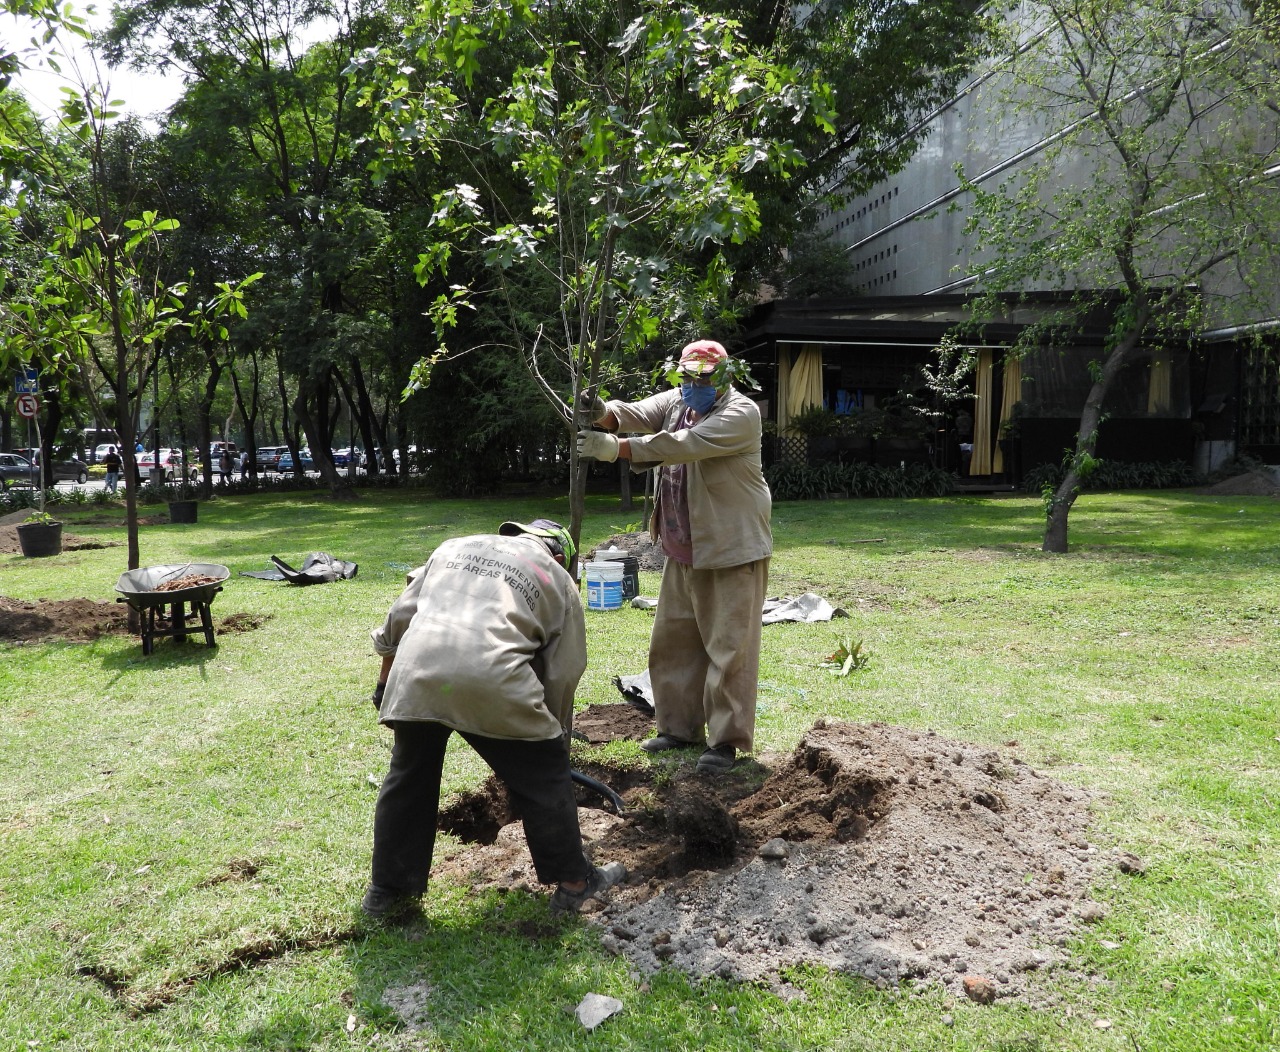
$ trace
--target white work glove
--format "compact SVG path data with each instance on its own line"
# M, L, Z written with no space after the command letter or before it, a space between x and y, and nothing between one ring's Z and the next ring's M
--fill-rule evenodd
M577 410L580 419L593 424L602 419L608 412L605 402L597 395L589 398L586 390L579 393L577 400Z
M619 453L619 441L614 435L604 432L583 430L578 432L577 445L577 452L580 457L586 457L606 462L613 462L617 460Z

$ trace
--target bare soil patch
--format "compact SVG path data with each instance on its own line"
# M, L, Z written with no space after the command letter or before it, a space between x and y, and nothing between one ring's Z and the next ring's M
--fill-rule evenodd
M603 766L576 752L575 765L619 791L629 807L622 818L603 811L602 802L580 789L580 821L594 861L623 861L630 877L587 917L604 928L603 944L646 974L668 965L694 976L719 976L784 986L788 967L811 962L889 985L912 978L976 998L1024 996L1029 973L1062 966L1066 944L1081 925L1102 919L1104 910L1089 899L1089 887L1112 865L1140 873L1141 863L1124 853L1106 857L1087 840L1089 795L1032 769L1017 757L1016 742L999 751L895 726L818 721L791 754L741 762L726 776L699 775L692 769L697 750L628 767ZM441 827L468 841L461 851L437 863L434 873L480 888L537 888L520 827L501 785L492 779L477 791L461 795L442 815ZM594 706L582 716L603 727L610 707L624 731L639 713L622 706Z
M94 549L117 546L119 542L87 538L67 533L64 527L62 538L62 545L63 551ZM21 550L16 525L0 525L0 554L20 554Z
M35 643L56 639L84 642L94 640L105 634L127 634L127 612L124 606L109 602L86 599L21 601L0 596L0 639L14 642Z
M126 606L115 602L78 598L66 600L45 600L25 601L0 596L0 640L21 643L37 643L55 640L86 642L108 635L129 635ZM248 632L257 629L270 620L270 615L234 613L215 621L215 634ZM195 615L188 614L187 621L193 626L196 622Z
M1272 476L1262 471L1252 470L1217 483L1200 491L1208 495L1235 496L1280 496L1280 487Z

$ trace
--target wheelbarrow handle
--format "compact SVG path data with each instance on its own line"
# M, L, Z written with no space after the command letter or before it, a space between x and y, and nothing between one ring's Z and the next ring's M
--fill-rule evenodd
M570 774L572 781L596 793L605 799L615 813L621 815L625 812L626 806L621 796L606 784L576 769L571 769Z

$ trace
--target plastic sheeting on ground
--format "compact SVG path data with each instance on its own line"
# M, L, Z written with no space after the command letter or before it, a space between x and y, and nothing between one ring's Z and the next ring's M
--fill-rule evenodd
M836 617L847 617L848 615L843 609L834 607L826 600L811 591L794 598L768 598L763 605L763 624L770 624L782 622L804 622L809 623L829 621Z
M615 676L613 682L628 704L649 716L654 715L654 707L652 701L652 689L649 671L647 669L640 674L631 676Z
M304 558L301 569L295 569L274 554L269 558L275 568L261 571L242 571L241 576L274 581L287 581L292 584L303 586L354 578L359 570L356 563L342 560L324 552L312 552Z

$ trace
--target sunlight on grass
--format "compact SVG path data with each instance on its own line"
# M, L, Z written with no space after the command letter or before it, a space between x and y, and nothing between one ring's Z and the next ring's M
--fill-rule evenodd
M546 915L539 895L476 896L442 882L432 887L424 922L402 931L366 929L355 911L368 871L372 808L391 744L367 699L378 668L368 640L411 569L448 535L488 531L505 519L568 514L563 498L448 502L389 492L340 506L321 498L242 497L201 504L199 524L142 528L143 564L211 560L233 569L212 613L262 616L259 628L220 635L216 649L164 640L145 658L136 637L0 646L0 1046L92 1049L395 1048L610 1048L1026 1050L1156 1048L1178 1052L1261 1052L1277 1046L1280 877L1280 761L1275 686L1280 680L1280 501L1183 494L1084 495L1073 515L1073 553L1049 557L1038 551L1038 499L790 502L775 509L771 595L816 591L851 615L829 623L765 628L758 710L758 749L786 755L818 717L903 724L1005 750L1092 794L1093 842L1142 855L1145 877L1106 876L1095 891L1110 913L1072 948L1074 971L1036 976L1034 1001L977 1008L932 990L880 990L852 977L804 969L790 977L796 996L663 974L646 980L601 950L595 929L573 924L546 940L520 936L520 923ZM22 599L87 597L111 603L125 549L107 546L36 561L0 555L4 595ZM579 706L620 702L613 678L645 669L652 612L587 612L590 665L577 693ZM277 555L294 564L314 550L359 562L356 579L304 589L240 577ZM430 1030L400 1030L381 994L405 981L432 987ZM581 1034L570 1009L592 990L618 996L628 1007L598 1035ZM445 791L475 787L488 768L456 737L446 758ZM590 498L584 546L604 541L625 520L613 497ZM68 532L113 543L122 527L88 508L68 513ZM869 662L843 678L821 665L847 639L862 640ZM641 574L642 593L657 595L658 574ZM621 742L610 747L622 760L640 751ZM155 999L130 1015L127 996ZM460 847L442 836L439 858Z

